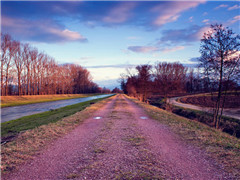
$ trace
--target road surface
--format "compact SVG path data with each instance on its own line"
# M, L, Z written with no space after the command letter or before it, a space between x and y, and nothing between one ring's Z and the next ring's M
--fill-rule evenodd
M43 150L34 158L21 166L19 170L7 175L3 175L2 179L12 180L35 179L42 180L49 179L53 180L62 179L101 179L105 180L112 179L194 179L199 179L230 179L229 175L227 174L200 149L186 143L166 126L148 117L143 109L122 95L117 95L104 106L70 133L52 143Z
M12 120L17 119L21 117L35 114L60 108L66 106L88 101L105 97L111 96L113 94L108 94L104 95L92 96L89 97L72 99L55 101L50 102L38 103L25 105L10 107L1 108L1 122L6 122Z
M185 108L189 108L190 109L202 111L210 113L213 113L213 109L211 108L206 107L202 107L190 104L182 103L178 101L177 100L182 97L173 97L175 98L170 98L169 101L170 104ZM238 119L240 120L240 108L227 108L223 110L223 115L226 116L233 118ZM187 97L188 96L183 96L183 97Z

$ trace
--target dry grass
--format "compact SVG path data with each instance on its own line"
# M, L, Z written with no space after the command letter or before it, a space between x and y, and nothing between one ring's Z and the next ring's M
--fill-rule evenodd
M21 96L1 96L1 107L6 107L19 105L28 104L44 102L60 100L68 99L79 98L86 97L94 95L95 94L59 94L57 95L29 95Z
M142 103L134 99L130 98L132 100L136 103L143 107L147 113L150 117L157 120L162 123L167 125L177 134L179 134L182 139L187 142L196 145L208 153L209 156L214 159L220 164L222 164L225 168L225 170L233 174L237 179L240 178L240 139L234 137L219 130L214 129L196 121L191 120L176 115L153 106Z
M11 172L12 170L17 169L19 165L26 161L30 159L40 150L48 144L54 140L60 137L74 129L77 126L86 119L90 117L92 113L93 113L99 109L114 97L110 97L112 98L105 99L86 108L86 109L68 117L62 119L62 120L47 125L43 125L37 128L25 131L25 132L20 134L16 139L2 146L1 153L2 158L1 169L3 173Z

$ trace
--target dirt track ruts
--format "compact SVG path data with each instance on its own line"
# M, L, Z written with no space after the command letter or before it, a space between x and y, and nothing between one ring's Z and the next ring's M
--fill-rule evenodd
M122 95L119 95L115 97L83 123L70 133L54 142L50 145L32 160L21 166L19 170L9 175L1 177L4 179L16 179L18 180L41 179L127 179L225 179L232 178L224 172L220 166L206 155L203 151L184 142L166 126L148 117L142 108ZM101 119L97 119L93 117L101 117Z

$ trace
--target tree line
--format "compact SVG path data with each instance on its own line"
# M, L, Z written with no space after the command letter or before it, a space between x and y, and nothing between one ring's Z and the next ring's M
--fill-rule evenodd
M88 93L96 93L104 91L98 85L93 82L90 74L88 70L79 65L73 64L58 64L53 57L51 57L45 53L37 51L39 50L31 46L27 43L21 43L17 40L13 40L9 34L1 34L1 47L2 51L1 58L1 95L35 95L58 94L65 94Z
M170 95L174 94L178 94L187 91L187 83L191 84L191 92L194 88L197 91L202 91L202 87L201 89L200 86L193 87L197 84L193 82L195 81L199 82L200 79L197 79L192 73L188 74L188 68L183 66L181 63L177 62L172 63L164 62L158 62L153 65L146 64L142 65L138 65L134 70L127 69L127 74L122 75L121 82L121 87L125 93L131 96L138 98L140 101L147 102L149 97L155 94L164 96L166 99ZM193 73L192 69L189 70ZM190 92L190 87L189 90Z
M153 65L146 64L137 66L134 70L127 69L127 72L121 76L121 87L125 94L135 97L144 102L148 102L148 98L152 95L157 94L163 96L167 105L167 97L174 95L178 96L182 94L208 92L217 97L215 100L215 105L213 115L213 123L216 128L219 128L222 116L225 100L227 95L227 91L239 88L240 84L240 35L236 34L230 29L220 24L212 25L211 26L209 31L203 34L203 38L201 40L200 51L201 55L198 59L198 68L189 68L185 67L179 62L170 63L166 62L158 62Z

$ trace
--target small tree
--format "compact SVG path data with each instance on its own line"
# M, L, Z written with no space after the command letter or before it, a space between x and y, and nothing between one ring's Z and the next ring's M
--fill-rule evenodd
M232 30L220 24L221 25L215 24L217 25L211 25L211 29L206 33L205 32L202 40L201 38L201 45L200 50L201 56L199 59L200 63L199 67L202 69L205 76L210 81L209 84L216 82L217 90L217 96L214 109L214 116L213 120L215 128L219 128L220 123L225 101L226 94L228 89L228 85L230 80L237 80L239 76L240 68L240 58L239 54L240 50L240 36L235 34ZM225 95L222 94L225 89Z

